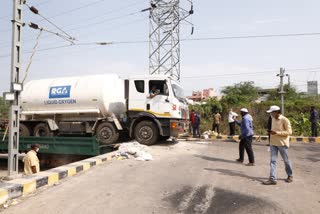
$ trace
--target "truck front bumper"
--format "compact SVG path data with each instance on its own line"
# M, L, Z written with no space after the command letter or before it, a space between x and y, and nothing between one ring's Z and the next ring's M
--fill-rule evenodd
M174 137L178 137L178 136L187 132L188 130L188 122L184 120L170 120L170 136Z

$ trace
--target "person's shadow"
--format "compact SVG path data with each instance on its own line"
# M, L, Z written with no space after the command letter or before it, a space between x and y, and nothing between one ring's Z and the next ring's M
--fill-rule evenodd
M240 164L235 161L224 159L212 157L207 156L203 155L193 155L196 157L201 158L205 160L212 161L222 162L235 164L239 165L237 164Z

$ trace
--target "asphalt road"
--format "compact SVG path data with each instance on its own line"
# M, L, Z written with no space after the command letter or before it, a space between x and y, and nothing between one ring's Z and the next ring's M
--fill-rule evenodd
M256 166L250 167L235 162L238 152L238 144L227 142L215 142L211 144L202 144L181 142L173 145L158 145L152 147L153 161L145 162L133 160L114 160L67 179L58 185L41 189L33 194L18 200L16 205L10 206L2 212L15 214L24 213L40 214L67 213L115 213L119 214L136 213L184 213L188 214L201 213L213 214L218 213L238 214L247 213L319 213L320 207L320 145L308 144L310 145L295 144L290 148L289 155L293 164L294 176L294 182L289 184L284 181L286 177L283 161L279 158L278 172L279 178L277 186L265 186L260 183L269 177L269 153L265 145L253 145L256 158Z

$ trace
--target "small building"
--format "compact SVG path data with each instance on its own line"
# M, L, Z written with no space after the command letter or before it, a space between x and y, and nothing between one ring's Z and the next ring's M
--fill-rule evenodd
M194 101L195 102L199 102L204 101L212 97L217 97L217 92L212 88L207 88L209 89L204 89L201 91L193 91L191 96L187 96L187 98Z
M307 84L307 94L310 96L317 96L318 94L318 82L316 81L308 81Z

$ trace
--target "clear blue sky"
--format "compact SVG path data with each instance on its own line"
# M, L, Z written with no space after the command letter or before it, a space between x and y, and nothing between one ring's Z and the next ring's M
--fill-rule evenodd
M199 41L187 41L181 42L181 82L188 95L191 91L211 87L217 89L243 81L254 81L257 86L268 88L278 86L279 80L276 75L280 67L285 67L290 75L292 83L301 91L306 91L306 81L311 80L319 80L320 62L319 57L320 47L320 36L244 39ZM182 26L181 38L191 38L237 36L320 32L319 25L320 15L319 11L320 5L320 0L268 0L263 1L251 0L194 0L194 8L195 12L192 18L195 28L194 35L190 36L190 26L186 25ZM136 12L149 6L149 0L124 0L120 1L102 0L29 0L28 3L37 7L41 13L74 37L81 43L100 41L139 41L148 39L149 26L148 13L137 13L133 15L127 15ZM117 44L109 46L77 46L37 52L30 69L29 80L42 78L102 73L117 73L123 76L134 74L148 73L148 42L138 44ZM9 90L10 59L11 43L11 34L12 0L0 0L0 93ZM69 44L62 39L44 32L40 40L39 49L60 46ZM32 49L38 32L24 26L23 39L23 50L28 51ZM32 13L25 7L24 16L25 22L34 22L48 29L56 31L51 25ZM23 72L31 54L26 52L23 56ZM319 69L307 70L294 70L314 67ZM250 74L235 75L239 73L248 73Z

